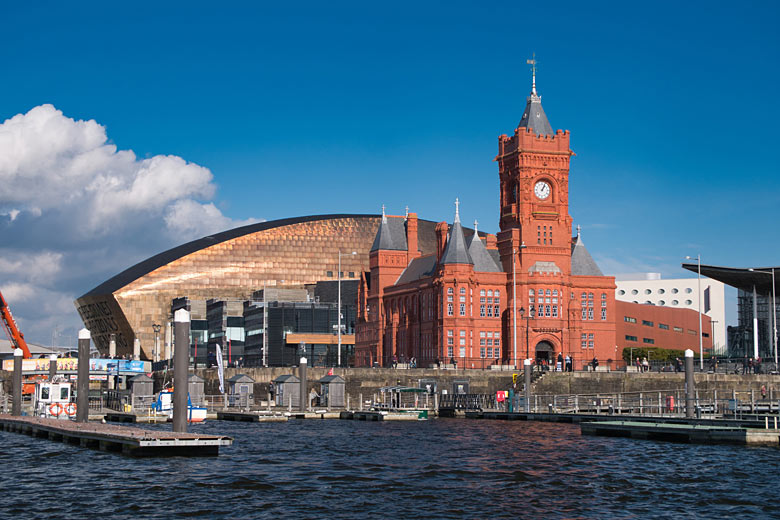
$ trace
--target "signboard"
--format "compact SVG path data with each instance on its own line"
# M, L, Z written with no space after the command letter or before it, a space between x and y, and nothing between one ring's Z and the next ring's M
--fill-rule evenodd
M119 369L121 373L145 373L151 371L150 368L145 368L148 362L132 360L89 359L90 371L109 371L116 372L116 363L119 362ZM22 372L48 372L50 360L47 358L41 358L37 359L22 359ZM78 358L57 358L57 372L64 372L76 371L78 368ZM14 360L3 360L2 368L6 371L13 371Z

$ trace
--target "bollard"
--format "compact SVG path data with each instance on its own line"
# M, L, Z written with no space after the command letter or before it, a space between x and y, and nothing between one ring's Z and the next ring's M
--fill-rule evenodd
M88 362L84 363L79 362L77 366L77 417L76 421L82 423L87 423L89 415L89 374L90 370ZM89 360L91 336L89 329L82 328L78 334L78 354L79 360Z
M13 374L13 390L12 413L13 416L21 416L22 392L22 360L23 352L21 348L16 348L13 352L14 357Z
M189 351L190 331L190 312L183 308L177 310L174 314L174 384L173 407L173 432L186 432L189 411L188 400Z
M49 366L49 373L48 375L50 383L54 378L56 376L57 368L57 356L54 354L52 354L49 359L50 359Z
M686 417L690 418L694 417L694 397L695 393L694 370L694 354L692 349L685 349L685 381L686 403Z
M525 412L530 414L531 381L531 372L532 368L530 359L525 359L523 363L524 365L525 406Z
M308 384L307 379L307 359L304 357L300 357L299 370L300 387L299 391L300 395L299 404L299 411L304 412L306 411L308 402L308 397L307 388Z

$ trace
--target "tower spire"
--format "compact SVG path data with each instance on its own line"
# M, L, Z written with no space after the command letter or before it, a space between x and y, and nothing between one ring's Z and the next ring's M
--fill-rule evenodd
M478 235L478 222L475 218L474 225L474 231L475 235Z
M527 60L527 64L529 64L533 66L531 68L532 72L532 95L535 96L537 95L535 82L536 70L537 61L535 59L535 51L532 55L532 59Z
M579 239L580 238L581 226L578 224L576 228L577 230L577 239Z

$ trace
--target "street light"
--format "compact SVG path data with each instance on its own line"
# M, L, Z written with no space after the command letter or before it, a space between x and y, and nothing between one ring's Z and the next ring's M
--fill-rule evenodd
M153 356L153 361L158 361L157 357L159 353L159 335L161 328L161 324L154 324L152 325L155 335L155 339Z
M529 314L526 320L526 359L530 359L529 352L529 328L530 312L529 310ZM519 312L522 319L525 315L525 311L524 307L521 306Z
M771 274L772 278L772 294L773 320L773 343L774 357L775 371L777 371L778 365L777 338L778 340L776 306L775 295L775 268L771 267L771 272L749 268L748 271L767 274Z
M701 260L699 253L696 258L698 267L697 276L697 296L698 304L699 324L698 333L699 337L700 355L700 369L702 372L704 367L703 362L703 348L702 329L701 302L702 298L701 291ZM688 260L693 260L693 257L689 256L684 257Z
M337 274L338 286L338 351L337 358L338 362L338 366L341 367L341 346L342 342L341 337L341 258L342 254L340 248L338 251L338 272ZM356 255L357 251L353 251L349 254Z
M524 249L527 247L523 241L518 249L513 249L512 254L512 263L513 285L512 295L513 301L513 359L514 369L517 369L517 309L516 305L517 301L516 292L516 278L515 257L518 253L520 249Z

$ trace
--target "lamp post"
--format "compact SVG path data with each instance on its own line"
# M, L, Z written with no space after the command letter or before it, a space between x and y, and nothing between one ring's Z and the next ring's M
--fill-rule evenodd
M773 330L773 345L774 357L775 371L777 371L778 365L777 338L778 340L776 306L775 293L775 269L773 266L770 271L759 270L750 268L749 271L767 274L771 274L772 280L772 304L773 312L772 316ZM757 316L753 318L757 321Z
M525 318L526 322L526 358L524 359L530 359L529 352L529 325L530 315L530 311L529 309L529 314L527 318ZM519 312L522 319L525 315L525 311L524 307L521 306Z
M702 328L701 305L702 296L701 293L701 255L698 253L696 258L698 267L697 274L697 296L698 304L699 324L698 333L699 337L700 357L700 370L704 371L703 370L703 349ZM693 257L689 256L685 256L687 260L693 260Z
M341 351L342 347L341 332L341 258L342 254L340 248L338 251L338 270L337 274L338 286L338 309L337 311L338 315L337 320L338 318L337 328L338 326L338 347L337 362L339 367L341 367ZM357 251L353 251L349 254L356 255Z
M159 335L161 328L161 324L153 324L152 327L154 331L155 335L154 351L152 357L155 362L158 360L157 358L159 354Z

